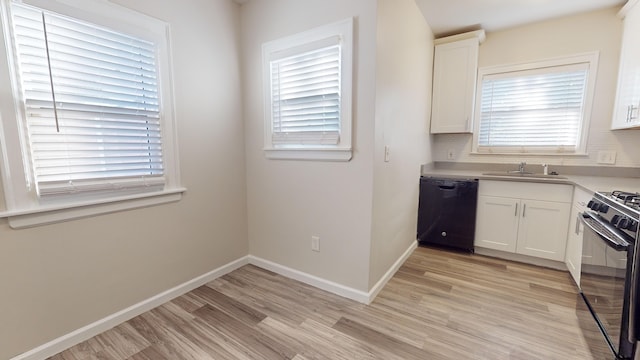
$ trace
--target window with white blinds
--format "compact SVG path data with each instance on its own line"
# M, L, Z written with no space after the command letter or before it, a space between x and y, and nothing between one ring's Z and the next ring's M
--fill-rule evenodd
M338 143L340 132L340 104L341 100L340 81L340 45L335 45L276 60L271 62L272 123L274 144L330 144L334 145Z
M351 117L353 19L349 19L323 26L263 44L263 63L265 114L265 152L267 157L277 159L297 159L347 161L351 159Z
M13 28L14 47L23 106L27 143L33 180L39 196L54 194L134 188L163 188L164 174L156 53L156 47L153 42L48 11L17 3L11 3L11 17Z
M509 69L498 69L502 71L481 71L479 78L480 83L476 107L477 130L475 134L476 148L478 152L527 152L532 153L559 152L563 153L583 151L590 109L592 81L591 69L596 70L590 61L557 64L535 64L529 68Z

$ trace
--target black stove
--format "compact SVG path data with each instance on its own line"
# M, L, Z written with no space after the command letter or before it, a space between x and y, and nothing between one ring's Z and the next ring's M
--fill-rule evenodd
M631 239L635 239L637 233L640 220L640 194L615 190L612 192L599 192L595 193L594 198L588 203L588 207L602 219L606 221L611 226L628 235Z
M615 191L608 193L609 197L620 203L625 206L635 211L636 213L640 213L640 193L635 193L620 191Z
M640 194L622 191L596 192L588 205L588 209L582 213L581 219L585 226L583 238L580 284L581 295L603 337L616 359L633 359L636 349L636 343L640 337L640 258L638 230L640 219ZM594 323L582 322L581 327L587 329ZM597 354L598 358L609 356L605 354ZM594 349L602 349L603 347L594 345Z

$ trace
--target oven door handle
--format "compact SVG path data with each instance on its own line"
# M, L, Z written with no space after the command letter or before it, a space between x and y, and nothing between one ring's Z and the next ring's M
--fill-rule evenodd
M640 264L640 255L639 242L636 238L636 243L634 246L634 253L631 268L629 296L629 318L627 330L627 336L630 343L634 344L640 340L640 334L638 334L638 328L640 324L638 324L638 303L640 295L639 292L640 291L638 281L640 281L640 276L638 267Z
M622 251L628 248L631 244L620 235L617 232L618 230L609 224L604 222L588 212L584 211L581 215L580 219L586 227L587 227L597 234L608 246L613 248L618 251Z

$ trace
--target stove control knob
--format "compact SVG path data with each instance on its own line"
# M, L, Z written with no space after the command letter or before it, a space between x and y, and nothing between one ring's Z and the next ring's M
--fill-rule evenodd
M587 205L588 208L592 208L592 206L593 206L595 202L594 200L590 200Z
M638 228L638 223L634 221L630 221L627 227L628 230L635 232L637 232Z
M624 218L620 220L617 225L617 228L622 229L626 229L628 225L629 221L628 219Z
M599 205L598 211L603 213L607 213L609 209L609 206L605 204L600 204L600 207Z
M620 216L618 215L614 215L611 220L610 223L615 226L617 226L618 221L620 220Z
M588 207L595 211L598 211L600 206L600 203L594 201L590 201Z

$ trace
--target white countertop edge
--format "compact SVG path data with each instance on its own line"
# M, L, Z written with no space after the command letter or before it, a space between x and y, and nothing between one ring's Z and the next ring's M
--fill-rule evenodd
M538 183L565 184L577 186L588 192L607 191L619 190L633 192L640 192L640 178L613 177L597 176L569 175L560 175L566 178L538 178L514 176L505 176L485 175L481 172L477 171L453 170L443 169L424 169L421 173L422 176L462 179L472 179L502 181L531 182Z

